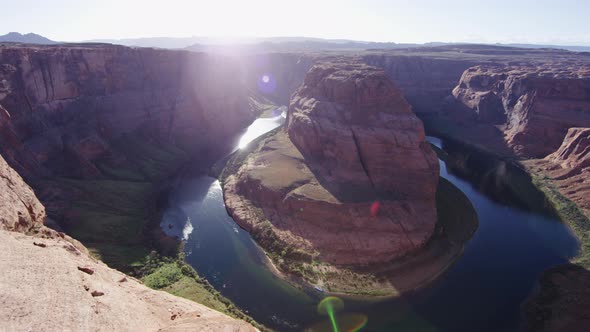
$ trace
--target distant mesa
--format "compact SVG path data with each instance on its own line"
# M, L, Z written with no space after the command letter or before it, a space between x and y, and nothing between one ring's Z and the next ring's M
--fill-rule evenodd
M22 34L17 32L10 32L10 33L0 36L0 42L10 42L26 44L46 44L44 45L56 44L58 43L40 35L33 33Z

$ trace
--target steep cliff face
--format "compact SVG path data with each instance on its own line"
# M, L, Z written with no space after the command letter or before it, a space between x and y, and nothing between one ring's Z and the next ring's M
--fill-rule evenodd
M590 215L590 183L590 128L570 128L559 149L545 158L542 163L545 169L544 172L550 176L563 194L571 200L587 214L585 215Z
M247 92L244 73L237 61L219 56L177 51L131 48L107 45L31 47L0 46L0 152L18 172L28 178L69 173L77 169L81 176L93 176L98 173L93 164L94 160L109 153L111 142L125 133L140 132L148 139L169 142L191 153L205 155L228 145L236 133L253 119L254 115L248 107Z
M566 197L576 204L586 215L590 215L590 181L590 128L570 128L559 149L543 159L530 160L523 163L534 171L545 175L550 182Z
M303 85L293 94L286 125L289 137L304 157L320 164L316 172L330 183L336 183L365 192L374 192L406 199L432 199L438 176L438 160L426 142L422 124L411 111L403 95L381 70L373 67L344 63L327 65L318 65L309 70Z
M590 126L590 69L586 66L575 66L571 68L560 65L545 64L536 66L476 66L464 71L458 86L452 91L455 98L472 110L479 121L503 125L504 138L508 146L518 155L526 157L544 157L553 152L559 147L569 128L583 126Z
M453 89L464 71L479 62L471 59L463 59L443 58L425 55L407 55L378 53L359 56L360 57L350 56L351 61L361 61L371 66L381 68L404 94L416 113L435 114L439 112L444 108L445 100L449 98ZM288 104L292 93L301 85L308 70L317 62L334 60L335 57L321 53L313 54L270 53L244 57L241 62L249 64L245 66L248 76L258 80L258 88L276 102L283 104ZM261 80L266 74L270 82L265 83Z
M588 218L590 214L590 128L570 128L559 149L543 159L529 160L522 162L532 172L542 176L540 182L552 199L558 210L580 241L580 251L570 264L566 264L555 267L543 272L539 282L540 286L539 290L531 294L523 307L524 316L528 325L528 331L586 331L590 325L590 320L586 314L590 307L590 298L588 293L590 282L588 251ZM555 189L566 198L555 194Z
M422 125L412 112L402 95L381 70L358 63L333 62L314 66L307 75L303 84L292 97L285 130L263 141L247 158L239 170L224 182L226 205L236 221L255 235L271 231L290 253L304 260L315 259L337 265L362 265L387 262L421 248L433 233L436 220L435 193L438 176L438 162L434 153L426 142ZM262 246L269 245L262 236Z
M45 208L38 200L33 191L6 162L0 154L0 230L4 230L18 232L26 233L42 227L45 219Z
M590 167L590 128L570 128L559 149L545 158L545 159L561 166L561 167L580 171L585 168Z
M274 53L265 54L261 54L249 55L240 57L239 61L244 70L249 88L267 97L279 105L288 105L291 95L303 81L306 74L310 67L322 56L310 54Z
M77 241L67 236L44 227L45 210L31 189L14 170L10 168L0 155L0 271L0 292L2 296L2 305L0 309L0 330L11 331L172 331L198 330L203 331L257 331L247 323L229 317L196 303L145 287L136 280L110 268L90 257L87 250Z
M398 86L412 106L415 113L434 114L440 112L444 105L444 101L450 96L453 89L457 84L458 80L466 69L478 63L468 59L444 59L433 57L413 55L396 55L376 54L363 56L363 61L368 64L383 69L389 78Z

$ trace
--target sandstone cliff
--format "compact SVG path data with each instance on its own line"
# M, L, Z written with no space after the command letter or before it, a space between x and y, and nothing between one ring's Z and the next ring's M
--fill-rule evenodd
M111 143L125 133L143 133L147 140L170 142L190 153L205 156L219 154L232 143L235 135L256 116L248 107L248 91L243 70L236 60L221 56L179 51L148 49L138 49L109 45L91 45L33 47L0 45L0 152L19 173L27 178L36 178L42 176L69 175L92 177L98 174L94 161L111 153Z
M573 169L577 172L580 172L584 169L590 167L590 128L570 128L559 149L544 159L548 160L559 165L563 168Z
M506 144L518 155L525 157L543 157L555 151L559 147L569 128L590 126L590 68L584 65L548 64L540 65L510 66L475 66L465 71L461 77L459 84L453 91L453 95L468 108L473 110L478 121L501 125Z
M361 60L370 65L383 69L390 79L394 81L412 106L415 113L426 115L435 115L442 111L445 101L451 93L462 73L468 68L479 63L474 59L446 58L418 54L404 55L395 54L375 54L363 56Z
M342 63L317 65L309 71L303 84L292 96L286 127L290 139L310 164L318 164L312 167L316 177L323 178L327 186L336 186L329 191L337 195L356 192L349 200L367 201L374 198L371 193L397 199L432 199L438 177L438 161L425 139L424 129L401 93L382 71L370 66Z
M571 264L566 264L549 269L541 275L539 291L533 293L523 307L529 331L587 331L590 321L586 314L590 307L590 299L588 292L590 281L588 246L590 225L588 217L590 213L590 128L570 128L559 149L543 159L529 160L522 162L526 167L540 178L539 182L564 220L572 229L580 241L580 251L577 257L573 258Z
M0 330L5 331L183 331L191 330L208 331L256 331L253 327L244 322L236 320L196 303L159 291L151 290L132 278L112 269L90 257L87 250L77 241L67 236L44 227L45 211L29 186L6 163L0 155L0 270L4 271L0 275Z
M401 93L382 71L362 64L332 61L314 66L308 73L303 84L292 96L286 127L261 142L244 160L238 170L224 181L225 204L236 221L250 232L269 251L279 253L298 262L318 261L335 266L363 266L391 261L423 247L433 234L436 221L435 194L438 178L438 160L426 141L422 124L415 116Z
M548 181L550 181L562 194L573 202L588 216L590 215L590 184L588 180L590 177L590 128L570 128L561 145L556 151L543 159L528 160L523 163L535 172L545 175Z
M44 207L38 200L33 191L5 161L0 154L0 229L3 230L26 233L42 227L46 216Z

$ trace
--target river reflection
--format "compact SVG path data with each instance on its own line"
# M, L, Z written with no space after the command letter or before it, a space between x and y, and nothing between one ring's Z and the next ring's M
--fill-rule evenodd
M261 118L254 121L247 129L240 139L238 143L237 149L241 149L248 145L251 141L264 134L276 128L284 123L286 118L286 110L283 108L276 108L273 113L275 113L273 117L267 118Z

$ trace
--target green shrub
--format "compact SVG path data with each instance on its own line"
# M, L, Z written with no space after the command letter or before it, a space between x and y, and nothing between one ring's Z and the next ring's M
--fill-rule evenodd
M176 263L169 263L161 266L152 273L143 278L144 283L150 288L159 289L169 286L180 280L183 276L182 270L178 266Z

